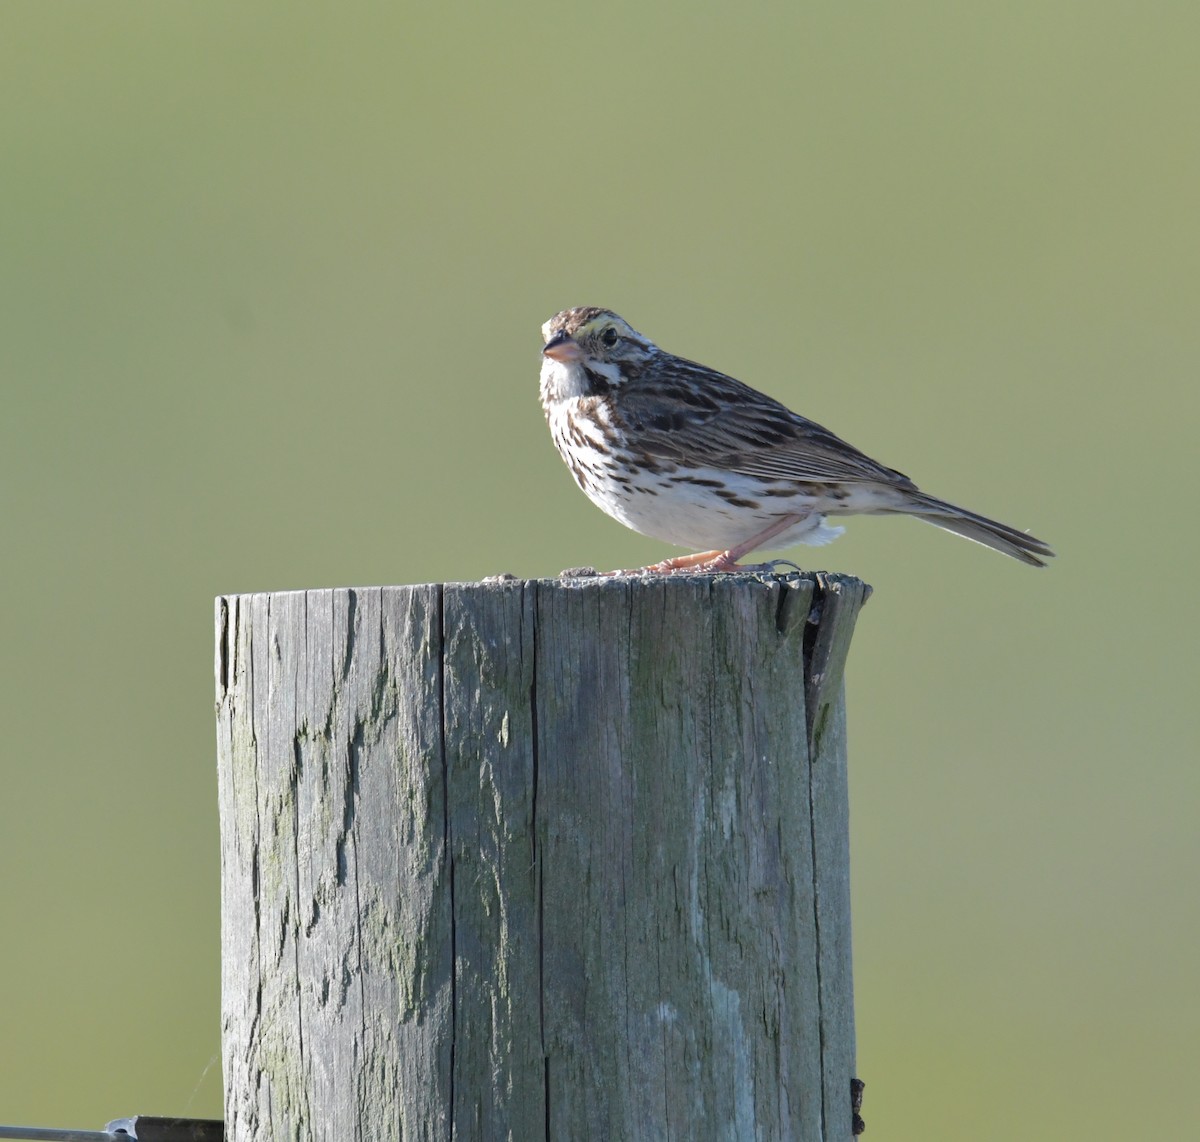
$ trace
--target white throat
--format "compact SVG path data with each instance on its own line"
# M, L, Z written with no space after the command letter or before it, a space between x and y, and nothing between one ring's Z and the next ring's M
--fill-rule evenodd
M541 399L544 406L562 401L575 399L590 395L596 390L581 361L561 362L548 357L543 359L540 377L540 387ZM601 375L613 388L621 383L620 368L613 362L600 362L594 360L589 363L590 372Z

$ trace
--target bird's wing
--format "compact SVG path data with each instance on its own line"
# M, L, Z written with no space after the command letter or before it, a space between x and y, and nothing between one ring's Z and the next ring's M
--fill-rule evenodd
M899 488L915 487L905 475L878 463L825 428L788 410L785 406L737 380L688 361L678 362L671 379L644 377L623 386L616 397L619 417L636 436L637 445L653 456L692 466L705 466L768 479L814 482L842 481L882 483Z

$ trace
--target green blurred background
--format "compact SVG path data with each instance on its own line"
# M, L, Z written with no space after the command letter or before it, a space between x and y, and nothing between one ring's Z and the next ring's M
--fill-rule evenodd
M858 1031L870 1136L895 1140L1120 1139L1200 1135L1200 1107L1189 1095L1200 1059L1197 718L1194 600L1200 176L1200 6L1182 3L824 4L442 7L435 12L363 5L7 2L0 41L4 174L0 190L3 761L0 1121L96 1127L118 1113L220 1114L218 849L213 734L212 596L229 591L555 574L562 566L633 566L677 552L626 531L584 501L551 447L536 398L540 322L569 304L608 304L662 345L755 383L941 495L1034 531L1061 553L1042 573L910 520L856 520L832 548L796 552L806 565L856 573L875 585L849 665Z

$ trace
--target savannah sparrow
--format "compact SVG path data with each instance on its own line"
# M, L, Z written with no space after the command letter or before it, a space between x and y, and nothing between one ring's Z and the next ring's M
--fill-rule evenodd
M559 313L544 324L540 396L555 445L582 491L605 512L640 533L698 553L665 560L643 571L731 571L741 557L756 549L828 543L845 529L825 524L827 515L908 513L1037 567L1053 554L1044 541L921 492L908 477L873 460L827 430L736 379L661 350L611 310L579 306Z

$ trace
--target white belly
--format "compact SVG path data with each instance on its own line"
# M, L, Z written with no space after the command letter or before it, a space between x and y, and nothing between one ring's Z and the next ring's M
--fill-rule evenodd
M550 407L548 419L555 444L580 488L603 511L637 532L692 551L723 550L748 541L786 516L798 516L796 523L768 541L770 550L780 550L798 543L817 545L828 543L844 530L824 524L827 510L848 508L844 502L828 500L819 489L808 489L783 481L766 481L713 469L684 469L668 461L658 461L652 470L637 467L637 458L625 452L615 459L613 439L605 439L603 428L568 413L569 402L557 402Z
M800 543L814 545L826 544L842 533L843 528L827 526L818 498L802 493L767 497L761 496L762 483L731 479L726 473L700 470L688 474L701 479L722 480L724 489L740 500L755 501L758 507L732 503L713 488L673 479L679 473L666 473L636 478L637 490L611 481L599 480L584 492L608 514L642 534L694 551L727 549L748 541L786 516L801 516L794 525L769 540L769 549L780 550Z

